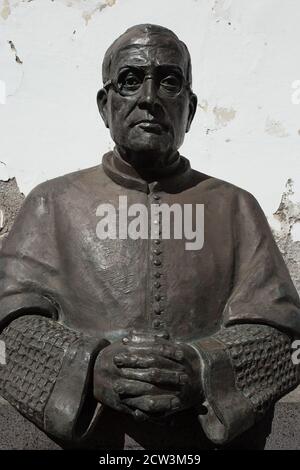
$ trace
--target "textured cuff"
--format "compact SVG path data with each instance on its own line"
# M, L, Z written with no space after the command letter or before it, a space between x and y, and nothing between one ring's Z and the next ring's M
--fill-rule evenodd
M202 362L202 379L206 400L207 414L198 417L209 439L218 444L222 444L229 441L249 428L259 419L263 416L270 406L279 398L295 387L299 382L298 367L293 364L292 360L291 339L285 334L271 327L263 325L235 325L221 330L212 337L193 342L192 346L198 351Z
M5 343L6 359L6 364L0 365L0 393L6 399L26 417L32 421L47 433L65 440L78 440L86 435L100 410L99 406L92 396L92 369L94 360L99 351L106 345L107 341L84 336L61 325L55 321L39 316L23 316L14 321L2 332L0 339Z

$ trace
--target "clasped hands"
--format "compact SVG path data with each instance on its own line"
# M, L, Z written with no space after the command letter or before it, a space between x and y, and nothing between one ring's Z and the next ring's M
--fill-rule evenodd
M201 383L201 369L200 360L196 351L189 345L182 343L175 343L148 333L134 332L127 337L113 343L102 350L97 357L94 368L94 396L101 403L112 408L133 415L136 420L159 420L174 413L200 404L203 399L203 393Z

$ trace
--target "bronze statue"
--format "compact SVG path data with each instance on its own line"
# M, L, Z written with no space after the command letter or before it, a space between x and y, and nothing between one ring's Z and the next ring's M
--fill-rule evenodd
M223 445L246 431L265 415L277 399L299 384L299 369L291 360L291 343L300 333L300 301L262 210L251 194L231 184L191 169L189 161L178 152L195 114L198 99L192 91L191 61L187 47L169 29L149 24L132 27L119 37L106 52L103 63L103 86L97 96L99 111L116 145L114 151L105 154L101 165L57 178L39 185L27 198L2 249L0 271L0 339L6 343L7 363L0 366L0 393L26 417L55 439L64 441L66 446L80 446L94 438L99 440L99 446L123 446L125 433L145 447L196 446ZM198 250L185 250L185 240L174 237L163 239L159 219L157 237L135 239L116 237L99 238L96 234L98 205L108 203L117 208L119 196L126 196L129 204L153 205L204 204L204 246Z

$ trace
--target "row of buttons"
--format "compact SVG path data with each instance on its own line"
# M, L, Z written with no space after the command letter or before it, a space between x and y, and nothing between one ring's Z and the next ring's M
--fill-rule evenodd
M155 281L154 282L154 300L155 300L153 308L155 315L160 315L164 312L162 303L163 297L160 292L161 288L161 281L162 255L163 254L161 246L161 221L159 217L153 222L158 225L158 233L160 238L154 240L155 247L152 252L153 256L154 274ZM156 318L153 322L153 328L159 328L163 325L160 319ZM154 194L153 197L154 203L160 205L161 198L158 194Z

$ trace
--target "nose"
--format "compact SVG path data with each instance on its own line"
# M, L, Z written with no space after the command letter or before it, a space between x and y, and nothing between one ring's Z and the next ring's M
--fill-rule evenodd
M152 77L145 77L144 82L143 84L140 92L139 105L142 109L155 107L157 103L157 91L155 81Z

